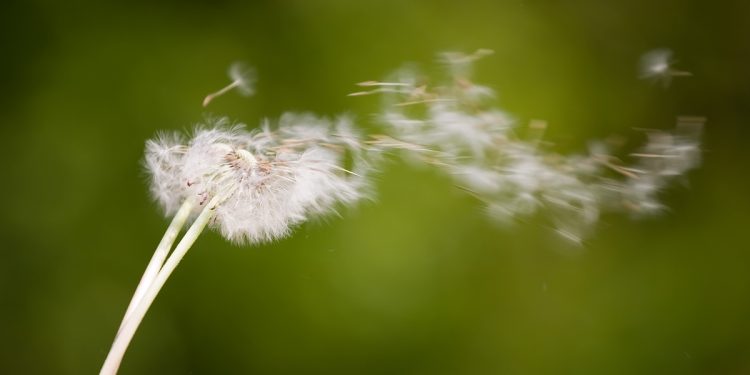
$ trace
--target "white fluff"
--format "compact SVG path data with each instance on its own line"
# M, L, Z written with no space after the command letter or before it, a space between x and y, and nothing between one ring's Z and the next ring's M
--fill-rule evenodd
M550 152L541 147L540 134L527 140L514 134L512 119L488 100L494 97L492 90L471 82L471 64L486 53L479 51L473 54L449 53L441 55L450 75L444 85L431 87L416 85L418 73L402 70L396 81L386 84L398 90L381 91L388 97L383 101L388 104L381 119L388 128L388 138L379 140L375 145L383 152L397 148L410 160L421 160L445 170L461 185L487 204L487 213L504 222L517 216L532 215L544 209L557 233L574 242L581 242L604 210L626 210L639 214L654 213L662 209L657 196L671 180L698 166L700 159L700 128L704 119L692 119L688 125L680 124L675 132L651 132L646 145L632 156L637 160L629 167L610 154L609 147L603 142L591 142L589 154L565 156ZM642 72L645 77L662 78L690 74L673 70L670 50L655 50L642 58Z
M241 126L230 127L227 121L223 119L211 122L207 127L197 129L190 140L186 141L179 134L163 135L147 143L146 165L151 175L151 192L169 215L186 199L194 200L197 211L214 196L221 197L212 225L231 241L239 243L254 243L271 241L289 234L291 228L312 216L323 215L334 211L336 205L353 203L362 198L366 184L362 176L345 171L342 165L342 147L355 141L356 134L350 131L343 140L333 134L328 121L307 115L287 115L282 118L280 127L273 132L268 125L250 133Z

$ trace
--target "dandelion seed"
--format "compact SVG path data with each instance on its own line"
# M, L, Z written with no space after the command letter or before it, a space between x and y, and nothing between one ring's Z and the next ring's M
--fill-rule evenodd
M684 71L675 70L671 67L675 62L672 58L672 51L668 49L656 49L645 53L641 56L640 63L640 78L645 79L649 79L662 82L663 85L668 86L673 77L682 76L691 76L691 73Z
M254 69L241 62L235 62L230 67L228 71L228 75L232 81L231 83L218 91L210 94L205 97L202 104L204 108L215 98L235 89L243 96L250 96L254 94L255 73Z
M474 52L470 54L466 54L461 52L445 52L440 55L441 59L440 60L450 66L458 64L470 64L480 59L490 55L494 54L494 51L490 49L479 49Z
M447 67L456 80L460 80L458 81L464 80L471 75L474 63L478 60L488 56L494 54L494 51L489 49L479 49L474 52L469 54L458 52L445 52L439 55L439 61Z
M554 231L559 235L563 237L563 238L572 242L580 245L582 242L582 238L576 234L567 230L559 228Z
M407 83L397 82L387 82L369 81L365 81L357 84L359 86L365 87L376 86L392 86L407 87L411 85Z

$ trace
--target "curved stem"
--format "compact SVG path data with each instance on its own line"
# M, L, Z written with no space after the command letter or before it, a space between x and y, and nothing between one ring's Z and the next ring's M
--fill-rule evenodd
M144 294L155 278L167 257L177 236L184 225L192 209L193 205L192 200L186 200L180 207L166 231L151 259L135 291L118 330L118 334L129 318L134 308L138 305Z
M178 244L173 252L166 261L145 293L117 335L101 370L99 375L112 375L116 374L129 344L150 306L170 275L193 244L213 216L215 206L219 199L215 196L206 206Z

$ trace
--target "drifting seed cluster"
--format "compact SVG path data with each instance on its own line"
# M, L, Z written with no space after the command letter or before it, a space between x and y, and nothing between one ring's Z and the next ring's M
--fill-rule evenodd
M432 86L420 82L418 73L408 70L400 71L388 82L369 81L360 85L373 89L355 95L383 94L387 105L380 117L388 135L375 140L374 145L384 150L399 149L412 160L416 159L438 168L452 176L458 184L484 202L491 217L506 222L516 217L545 211L556 232L575 243L583 240L603 211L628 211L638 215L654 213L663 209L657 195L674 179L700 164L700 134L704 118L680 118L674 132L648 130L648 141L639 152L631 154L632 165L628 165L619 158L612 155L614 151L603 142L594 142L588 153L576 155L560 155L545 149L541 140L547 123L533 120L528 129L531 138L516 137L514 120L503 111L493 106L494 90L473 82L471 76L472 65L478 59L490 53L485 49L472 54L447 53L440 59L447 64L449 75L444 84ZM646 58L654 74L662 71L676 74L669 67L669 54L659 50Z

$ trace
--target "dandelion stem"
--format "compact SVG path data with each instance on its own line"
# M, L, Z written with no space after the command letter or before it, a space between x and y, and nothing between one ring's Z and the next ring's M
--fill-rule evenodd
M155 278L167 257L177 236L184 225L192 209L193 205L192 200L186 200L179 209L175 215L153 255L139 283L127 309L124 317L118 330L118 334L130 317L134 308L138 305L144 294Z
M147 289L127 320L123 325L115 339L99 375L112 375L116 374L129 344L150 306L170 275L193 244L214 215L215 206L219 201L219 197L214 197L205 207L183 237Z

